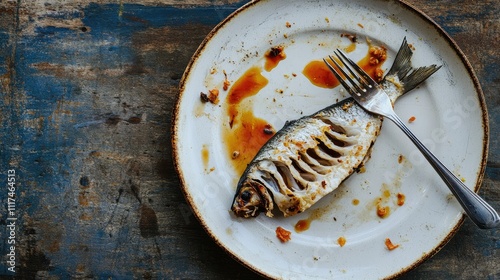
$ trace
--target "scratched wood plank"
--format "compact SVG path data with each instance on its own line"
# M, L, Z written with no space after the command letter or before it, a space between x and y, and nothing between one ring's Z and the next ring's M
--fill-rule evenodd
M6 182L6 169L15 169L18 181L16 212L19 218L17 276L21 278L60 279L72 278L221 279L256 279L260 278L232 259L209 238L192 214L181 193L171 158L170 121L181 75L198 45L214 26L246 1L184 1L181 6L178 1L97 1L90 4L86 1L68 1L64 5L51 1L8 1L0 3L0 33L1 121L0 182ZM488 103L491 133L490 156L485 180L480 193L499 210L500 206L500 152L498 140L499 98L498 41L500 28L497 1L436 1L416 0L410 2L436 20L458 43L476 70ZM402 279L442 278L461 279L500 278L498 230L479 231L467 220L454 238L434 257L406 275ZM8 249L2 232L0 246L2 257ZM1 224L7 223L4 208L0 217ZM3 260L0 274L9 275ZM2 208L6 202L2 193Z

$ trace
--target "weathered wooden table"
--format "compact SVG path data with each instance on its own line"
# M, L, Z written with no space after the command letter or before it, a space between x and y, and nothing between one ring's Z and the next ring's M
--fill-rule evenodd
M200 279L258 279L256 275L225 254L203 230L185 202L172 164L170 135L171 117L182 73L199 44L214 26L247 1L171 0L153 0L131 1L97 0L93 3L81 0L67 1L62 4L57 0L35 1L21 0L15 1L3 0L0 4L0 199L0 250L1 256L0 275L15 275L20 279L123 278ZM496 208L500 210L500 144L498 140L500 113L500 4L498 0L472 1L451 1L407 0L431 17L453 37L468 57L477 74L485 95L489 111L491 141L485 178L480 194ZM478 230L468 219L455 236L436 256L402 277L408 279L500 279L500 230ZM15 201L9 201L9 178L15 179ZM15 258L15 274L8 270L11 258Z

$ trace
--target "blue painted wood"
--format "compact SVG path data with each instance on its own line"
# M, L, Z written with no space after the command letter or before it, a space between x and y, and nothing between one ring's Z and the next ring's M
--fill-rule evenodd
M16 276L32 278L36 275L55 276L63 279L77 276L116 277L120 278L157 276L164 278L190 276L204 271L182 259L190 256L181 245L186 232L196 239L208 239L193 220L184 220L180 214L189 211L178 188L170 157L168 134L171 109L180 77L190 57L208 31L242 3L227 6L201 6L182 8L171 6L148 6L132 4L89 4L77 9L62 9L56 12L45 11L41 17L26 21L22 18L33 15L14 5L1 13L3 24L0 40L3 84L0 105L2 110L1 127L1 182L7 182L7 170L15 170L16 185L17 251ZM193 38L183 38L185 32L197 28L204 32ZM185 50L164 47L169 44L189 43ZM1 241L0 252L7 252L10 246ZM10 274L3 261L1 273ZM2 211L2 224L8 223ZM2 206L7 204L2 195ZM47 20L57 24L44 24Z
M221 4L201 0L195 5L149 4L90 3L75 1L60 5L54 0L38 6L28 1L0 3L0 185L0 226L0 275L13 275L8 269L9 238L8 190L9 170L15 170L16 189L15 206L12 217L16 217L16 276L22 279L45 278L67 279L79 277L125 279L139 278L180 279L258 279L256 275L233 260L209 238L192 214L182 195L171 159L170 134L171 113L181 76L194 51L212 28L246 1L225 1ZM489 163L481 193L496 209L500 209L500 150L497 138L499 127L499 53L497 49L499 26L498 7L493 0L480 3L417 0L411 2L435 19L460 45L476 70L487 100L490 117L491 139ZM479 231L467 219L459 232L437 255L403 277L407 279L450 278L454 279L478 277L484 279L500 279L499 250L499 230Z

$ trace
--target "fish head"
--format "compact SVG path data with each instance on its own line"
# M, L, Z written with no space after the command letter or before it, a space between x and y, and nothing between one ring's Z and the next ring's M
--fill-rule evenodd
M239 184L238 189L234 198L233 203L231 210L239 217L249 218L258 216L261 212L265 211L265 203L261 193L262 188L266 188L262 184L255 180L248 179Z
M246 218L257 217L261 212L265 212L266 216L272 217L273 201L272 196L266 187L258 177L254 178L250 176L244 176L238 184L237 189L231 209L235 214L236 216Z

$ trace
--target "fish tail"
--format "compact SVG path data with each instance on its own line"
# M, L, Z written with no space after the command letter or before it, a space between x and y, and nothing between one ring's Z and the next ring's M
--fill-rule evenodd
M434 73L442 67L435 64L429 66L421 67L414 69L411 65L411 58L413 53L405 37L397 54L394 62L391 68L385 77L397 76L400 82L403 86L402 94L404 94L415 88L417 86L424 81Z

